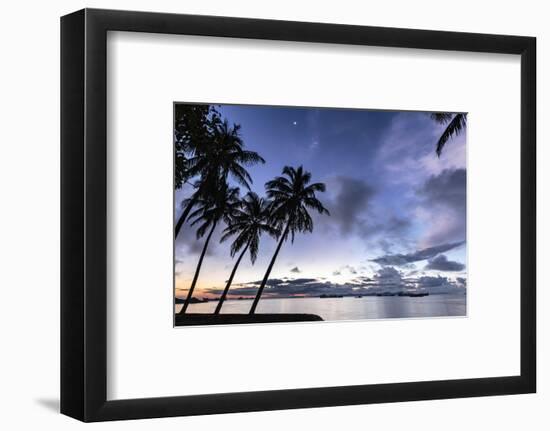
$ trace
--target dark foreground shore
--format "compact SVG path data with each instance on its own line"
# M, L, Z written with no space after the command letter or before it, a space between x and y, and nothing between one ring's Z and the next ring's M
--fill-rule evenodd
M175 323L176 326L208 325L225 324L240 324L263 323L301 322L316 321L320 321L324 320L320 316L313 314L293 314L289 313L259 314L220 314L216 315L212 314L207 314L191 313L183 315L176 314Z

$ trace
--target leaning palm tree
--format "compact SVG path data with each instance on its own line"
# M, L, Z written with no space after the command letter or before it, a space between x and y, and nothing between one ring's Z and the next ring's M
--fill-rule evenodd
M215 310L214 314L219 314L226 298L234 277L242 259L248 250L252 264L254 264L256 260L259 248L260 237L264 232L276 238L279 234L278 229L271 224L269 209L266 201L253 192L249 192L242 200L240 206L233 215L229 224L221 238L222 243L231 237L236 236L231 246L230 252L232 257L242 249L242 250L236 262Z
M245 150L240 131L240 125L236 124L230 126L227 121L214 121L209 141L192 150L190 156L184 160L186 178L200 177L193 184L195 191L190 198L184 201L184 209L175 226L175 237L177 237L183 225L198 201L208 195L212 189L217 189L226 182L229 175L237 182L249 190L252 180L245 167L266 162L257 152Z
M429 116L435 121L441 124L447 124L446 128L443 132L438 141L436 147L436 153L439 158L442 152L443 148L449 139L461 133L465 128L467 124L467 113L459 113L455 114L447 113L433 113Z
M282 172L284 176L280 176L266 183L266 194L271 201L270 208L271 216L275 222L282 230L277 247L268 267L257 293L249 313L254 314L264 289L282 245L290 234L292 243L297 232L313 232L313 221L308 211L310 208L321 214L330 215L328 211L316 197L316 192L324 192L326 188L324 183L316 183L310 184L311 178L311 173L304 171L302 166L296 168L285 166Z
M218 224L222 221L229 223L235 211L240 203L239 198L239 188L229 187L227 184L207 197L197 199L197 209L190 214L191 226L199 225L196 233L197 239L201 238L208 232L197 266L192 282L180 314L185 314L190 303L200 272L204 257L208 248L211 238Z

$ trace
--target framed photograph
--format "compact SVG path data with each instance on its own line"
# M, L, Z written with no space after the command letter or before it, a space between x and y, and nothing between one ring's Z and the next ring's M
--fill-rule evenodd
M442 113L243 105L174 103L175 156L175 241L175 326L227 324L301 322L346 320L467 316L466 226L466 138L467 113Z
M525 37L218 17L85 9L61 18L61 412L85 422L526 393L536 390L536 189L536 39Z

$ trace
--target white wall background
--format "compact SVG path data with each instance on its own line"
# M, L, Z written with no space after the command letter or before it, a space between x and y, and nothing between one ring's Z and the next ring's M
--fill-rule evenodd
M550 373L546 365L550 359L550 316L545 311L550 297L544 288L550 283L550 272L546 267L550 250L550 231L541 221L550 216L550 174L541 169L550 162L550 152L541 144L549 138L543 119L549 117L545 107L550 100L550 89L543 76L548 73L550 34L544 2L532 0L493 3L465 0L452 4L423 0L411 1L360 2L349 0L334 2L283 0L267 2L248 2L244 0L222 0L174 2L165 0L60 1L43 2L22 0L4 5L0 30L1 58L0 77L0 198L2 203L0 215L0 340L2 352L0 356L0 424L7 429L22 429L32 426L71 430L84 425L58 414L59 310L59 16L86 6L125 9L220 15L463 31L532 35L538 38L539 242L539 320L539 392L535 395L467 399L213 416L125 422L93 425L97 430L115 427L133 429L240 429L357 429L460 430L485 428L515 430L522 427L534 430L547 430L550 426Z

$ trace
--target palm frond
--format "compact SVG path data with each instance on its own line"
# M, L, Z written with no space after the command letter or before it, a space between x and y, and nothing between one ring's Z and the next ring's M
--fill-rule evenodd
M249 245L249 250L251 263L254 264L257 258L258 253L259 249L259 235L256 235L251 238Z
M454 114L450 113L440 113L436 112L430 114L431 119L435 121L440 124L445 124L447 123L453 118Z
M325 192L326 190L326 185L323 183L315 183L310 185L305 189L306 193L310 192Z
M330 215L330 213L317 198L306 198L304 201L304 205L310 208L314 209L320 214L325 214Z
M246 231L242 231L233 242L231 246L230 251L232 257L250 241L249 234L250 233Z
M242 185L250 191L250 184L253 182L251 177L247 171L241 166L237 164L232 164L229 169L230 172L237 182Z
M457 135L461 133L466 126L466 114L456 114L452 120L448 124L446 128L437 142L436 151L437 156L440 157L442 152L443 148L450 138Z
M258 154L257 152L245 150L242 150L238 152L236 159L238 162L242 163L247 166L249 166L260 163L265 165L265 159Z

